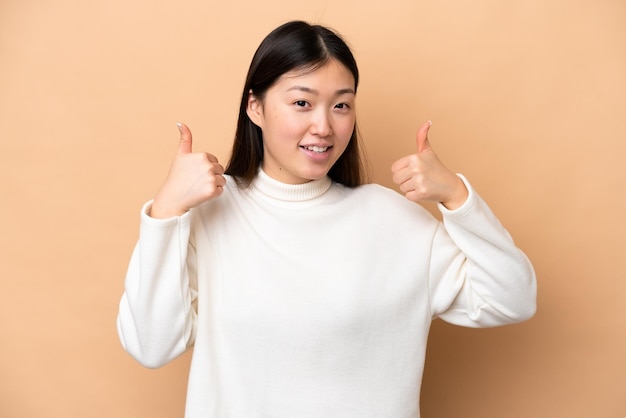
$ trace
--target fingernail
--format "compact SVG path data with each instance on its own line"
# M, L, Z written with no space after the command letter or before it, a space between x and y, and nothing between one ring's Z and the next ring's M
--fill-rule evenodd
M431 125L432 125L432 121L430 120L428 120L428 124Z
M176 123L178 130L182 132L182 124L179 122Z

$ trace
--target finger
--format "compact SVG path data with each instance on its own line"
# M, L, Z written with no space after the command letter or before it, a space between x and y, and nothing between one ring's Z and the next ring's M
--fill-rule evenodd
M410 181L405 181L405 182L398 184L398 186L401 192L406 194L407 193L415 190L415 188L414 184Z
M410 160L408 156L402 158L398 160L392 164L391 169L392 173L395 173L405 168L410 165L409 164Z
M206 156L209 162L216 164L220 163L219 162L216 156L213 155L209 153L206 153Z
M217 163L213 165L215 165L215 170L216 174L223 175L225 171L224 167L221 164Z
M226 180L224 176L220 175L215 177L215 185L218 187L224 187L226 184Z
M180 133L180 140L178 148L178 153L183 154L192 153L192 135L188 127L181 123L176 123Z
M411 174L409 170L402 169L393 173L392 179L395 184L397 185L401 185L411 179Z
M433 122L429 121L422 125L418 131L416 140L417 142L418 153L420 153L431 149L430 144L428 140L428 132Z
M221 164L217 163L211 163L209 167L209 173L211 173L215 175L220 175L224 174L224 168Z

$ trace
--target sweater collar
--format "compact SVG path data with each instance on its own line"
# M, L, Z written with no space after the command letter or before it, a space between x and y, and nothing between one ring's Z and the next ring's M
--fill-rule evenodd
M300 202L314 199L320 197L331 187L332 181L328 176L302 184L289 184L283 183L272 178L261 169L259 169L258 173L251 186L268 197L279 200L285 201Z

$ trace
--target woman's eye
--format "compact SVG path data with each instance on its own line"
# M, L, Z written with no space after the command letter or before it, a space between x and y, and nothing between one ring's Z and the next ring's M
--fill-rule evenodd
M346 103L340 103L335 106L335 107L339 109L348 109L351 107Z
M306 107L308 103L306 101L302 100L299 100L294 103L294 104L299 107Z

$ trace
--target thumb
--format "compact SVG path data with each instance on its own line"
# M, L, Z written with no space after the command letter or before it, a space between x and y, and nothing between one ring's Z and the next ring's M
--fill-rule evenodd
M177 126L180 133L180 140L178 148L178 153L183 154L192 153L192 136L191 132L187 126L181 123L177 123Z
M429 121L421 126L418 131L416 140L417 144L418 153L419 153L432 149L428 140L428 132L433 122Z

